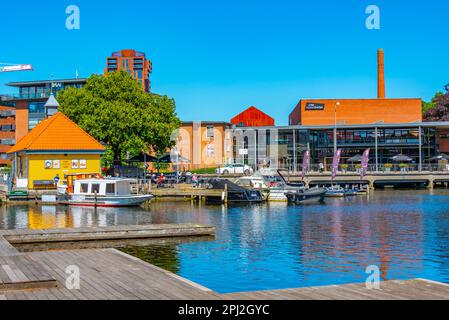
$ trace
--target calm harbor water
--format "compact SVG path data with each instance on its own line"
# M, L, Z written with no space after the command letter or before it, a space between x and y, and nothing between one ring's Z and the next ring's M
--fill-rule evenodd
M431 192L425 190L401 191L376 191L373 195L336 199L327 199L325 204L292 206L282 203L274 203L252 206L211 206L186 202L161 202L152 204L149 209L98 209L45 206L41 207L27 206L0 207L0 229L71 227L102 225L192 222L215 225L217 229L216 240L173 245L138 247L129 246L120 249L162 267L219 292L229 292L287 288L357 282L364 282L366 278L365 269L368 265L378 265L383 279L403 279L420 277L449 283L449 190L438 190Z

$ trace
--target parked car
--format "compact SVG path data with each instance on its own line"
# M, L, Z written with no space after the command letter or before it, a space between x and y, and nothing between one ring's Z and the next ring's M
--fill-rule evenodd
M241 164L229 164L222 167L217 168L216 171L217 174L227 175L228 174L243 174L248 176L252 174L253 172L252 168L250 166Z

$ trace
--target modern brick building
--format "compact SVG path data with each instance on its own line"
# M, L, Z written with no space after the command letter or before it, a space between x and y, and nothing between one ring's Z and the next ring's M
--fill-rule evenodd
M247 150L246 154L234 159L234 163L244 162L255 167L268 160L279 167L300 172L305 151L309 149L312 164L322 163L329 168L336 148L342 149L341 164L347 164L348 159L356 155L361 155L367 148L371 148L370 163L376 170L382 170L384 164L391 163L393 157L399 154L403 154L411 158L410 166L417 171L435 164L433 158L443 152L449 152L449 122L422 122L422 104L420 98L397 98L391 99L386 97L383 50L379 49L377 55L377 98L361 99L301 99L289 116L289 126L281 127L268 126L236 127L233 133L242 137L237 143L237 147Z
M151 84L149 78L152 71L152 64L150 60L146 59L145 53L136 51L131 49L123 50L118 52L114 52L111 56L107 58L107 65L104 71L105 75L111 72L114 72L122 70L127 71L142 87L145 92L150 92L151 88Z
M378 94L377 99L301 99L289 116L289 125L315 126L316 125L334 125L336 121L338 125L353 125L383 123L410 123L422 121L422 101L420 98L408 99L388 99L385 95L384 56L383 50L379 48L378 55Z

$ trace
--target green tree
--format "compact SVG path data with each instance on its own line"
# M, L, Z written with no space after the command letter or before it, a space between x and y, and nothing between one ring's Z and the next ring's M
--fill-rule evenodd
M437 92L433 98L432 98L431 102L422 101L422 110L423 114L426 114L429 110L434 108L437 106L438 98L442 96L443 94L443 92Z
M166 96L145 93L135 80L125 71L110 73L106 76L96 75L91 76L83 88L67 88L59 93L57 98L62 112L79 125L96 139L108 145L109 149L107 153L115 162L120 163L128 151L131 156L150 149L158 153L162 153L168 148L172 147L174 143L171 139L171 133L179 127L180 122L176 114L176 109L174 100Z

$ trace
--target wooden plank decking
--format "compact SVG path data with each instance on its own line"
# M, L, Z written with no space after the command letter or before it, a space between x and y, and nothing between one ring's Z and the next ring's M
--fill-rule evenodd
M0 238L3 237L10 243L14 244L74 241L90 241L128 239L168 238L178 237L199 236L214 236L215 232L215 227L188 223L184 224L168 224L128 225L100 227L70 228L38 230L27 229L5 230L0 230Z
M0 293L6 299L61 299L65 300L69 299L84 300L93 299L97 300L146 299L218 299L219 295L206 288L177 276L171 273L114 249L90 249L55 252L37 252L28 254L30 258L39 263L49 272L53 273L58 282L58 288L40 290L14 291ZM64 284L68 276L65 269L69 266L78 266L80 271L80 289L68 290Z
M4 240L0 244L0 300L21 300L30 299L34 300L61 299L91 300L158 299L208 300L212 299L227 300L317 300L343 299L356 300L378 300L449 299L449 285L421 279L381 282L381 290L369 290L362 284L353 284L278 290L220 294L134 257L114 249L98 249L21 253L17 252L14 247L7 245ZM80 273L80 289L69 290L66 286L66 280L69 275L66 271L68 266L78 266ZM10 231L2 231L3 234L15 234ZM61 234L55 231L46 234Z
M365 284L354 284L338 285L279 290L248 292L227 294L222 297L231 300L445 300L449 299L449 285L424 279L413 279L411 280L381 282L379 290L375 289L367 289Z
M207 236L209 240L215 232L215 228L211 227L193 224L161 224L157 225L121 226L68 229L30 230L26 229L14 230L0 230L0 291L10 291L53 288L57 292L63 289L55 289L66 284L61 277L58 282L55 277L63 275L67 266L81 264L80 267L89 270L89 258L95 266L97 271L102 262L105 265L109 264L113 270L107 270L111 275L121 261L109 261L107 256L103 262L99 251L81 250L82 254L76 256L70 251L61 252L57 257L64 256L63 263L71 263L65 265L64 269L58 269L55 263L60 260L38 259L46 254L44 252L34 253L21 253L10 243L22 244L69 243L80 241L90 242L104 240L112 241L122 239L128 240L133 239L153 239L180 238L196 236ZM123 267L116 276L128 272L128 268ZM132 264L136 264L139 259L135 259ZM3 294L4 298L8 298L8 294ZM133 281L140 285L141 281ZM89 279L90 282L96 279Z

